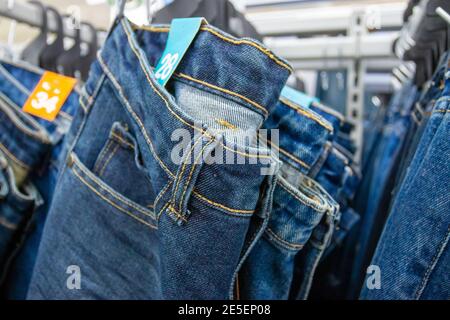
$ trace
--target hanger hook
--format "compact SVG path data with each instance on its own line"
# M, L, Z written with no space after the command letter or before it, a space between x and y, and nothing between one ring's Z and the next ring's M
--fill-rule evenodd
M117 3L117 18L123 18L125 9L126 1L127 0L118 0Z
M450 14L445 11L442 7L437 7L436 9L436 13L442 18L449 24L450 24Z

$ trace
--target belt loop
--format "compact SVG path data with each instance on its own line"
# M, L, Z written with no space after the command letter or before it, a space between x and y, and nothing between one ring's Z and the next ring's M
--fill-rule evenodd
M188 203L197 179L206 159L216 147L220 139L217 137L206 137L203 131L200 137L192 141L189 147L185 149L185 153L176 175L172 188L172 194L167 207L166 212L178 225L182 225L187 222L191 212L188 209Z

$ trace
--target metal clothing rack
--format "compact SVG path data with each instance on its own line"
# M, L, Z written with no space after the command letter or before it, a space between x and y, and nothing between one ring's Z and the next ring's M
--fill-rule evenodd
M355 125L354 138L358 148L357 157L360 157L363 143L364 79L367 71L384 71L389 72L400 64L400 60L394 54L392 49L395 41L403 24L403 13L407 5L405 1L387 1L376 6L370 1L361 1L339 5L335 5L329 1L319 1L314 6L298 3L285 3L277 6L271 4L264 7L263 2L269 3L274 1L263 1L255 0L248 3L259 5L247 7L246 17L265 38L265 44L275 52L288 60L293 66L295 70L325 70L342 69L347 71L347 85L346 116ZM321 11L320 6L326 9Z
M35 27L40 28L43 24L40 8L31 4L14 0L0 0L0 18L1 16ZM81 25L80 33L81 41L87 43L92 42L93 36L88 26ZM57 21L52 15L48 15L47 19L48 21L48 32L57 32ZM76 34L76 30L64 24L64 35L69 38L75 38ZM106 32L100 31L96 33L99 45L103 43L106 37Z

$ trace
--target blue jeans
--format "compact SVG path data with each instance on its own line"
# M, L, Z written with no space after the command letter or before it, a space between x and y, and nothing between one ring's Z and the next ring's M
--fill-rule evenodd
M361 299L450 299L450 252L449 248L450 228L449 222L450 202L450 195L448 191L448 178L450 171L448 160L450 156L450 142L448 138L450 133L450 74L447 73L445 88L441 98L437 100L407 172L396 195L388 218L371 263L378 266L381 272L381 285L379 289L370 289L364 285L361 294Z
M303 287L304 294L302 298L306 298L315 272L315 266L318 262L317 255L310 257L311 264L295 265L295 258L305 247L310 240L311 235L322 220L326 220L328 215L335 219L338 214L338 206L323 188L314 181L306 176L325 150L326 142L332 137L333 129L330 123L312 111L304 108L282 98L264 124L265 129L279 129L279 142L276 147L279 152L280 159L283 163L274 192L273 201L273 209L270 216L268 225L262 237L252 250L239 275L240 297L244 299L288 299L293 282L294 268L300 268L299 277L296 281L298 285ZM310 250L306 255L314 254Z
M65 134L70 126L71 120L78 104L78 94L74 92L70 94L54 122L49 122L25 113L20 109L41 77L40 72L21 66L0 62L0 100L1 104L0 139L0 147L3 157L7 159L8 164L2 171L2 176L8 181L9 191L6 199L0 200L1 220L10 225L8 240L4 238L1 244L13 243L14 251L8 250L6 260L2 260L0 266L3 270L2 281L2 293L5 297L13 299L24 299L27 292L47 211L57 179L59 162L64 156L64 148ZM16 216L12 222L12 215ZM7 233L4 229L0 233ZM24 195L23 190L28 190Z
M135 27L124 18L116 21L91 71L74 125L78 130L61 173L45 227L28 297L34 299L233 299L237 273L268 222L276 174L262 175L262 169L274 168L271 172L276 173L280 163L268 149L240 143L240 129L258 129L275 104L290 73L290 68L285 61L272 54L258 43L248 40L240 41L207 24L203 25L166 88L157 84L152 68L160 58L166 43L169 26ZM218 156L240 158L232 164L214 161ZM187 142L175 135L179 130L189 135ZM224 136L214 132L229 129ZM71 283L71 275L79 279Z

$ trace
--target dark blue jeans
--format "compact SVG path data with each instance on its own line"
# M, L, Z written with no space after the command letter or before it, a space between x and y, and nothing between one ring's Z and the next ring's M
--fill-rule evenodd
M2 170L3 181L7 182L8 189L7 196L0 201L0 218L9 228L1 230L2 235L1 248L5 254L0 264L2 271L2 294L8 298L15 299L25 299L34 264L47 211L57 179L59 163L64 156L65 135L70 126L73 115L78 105L78 95L75 91L69 96L55 120L51 122L24 113L21 109L29 95L40 79L42 71L29 69L23 66L0 62L0 150L8 164ZM4 249L12 246L15 250Z
M159 61L167 40L169 26L135 27L126 18L116 21L91 71L74 125L76 135L61 173L45 227L28 297L35 299L233 299L237 273L268 223L276 175L262 173L271 168L273 173L278 172L279 162L269 149L240 142L242 130L258 129L276 103L291 70L286 62L251 40L238 40L207 24L203 25L167 86L163 88L156 81L152 67ZM217 161L220 156L228 162Z

